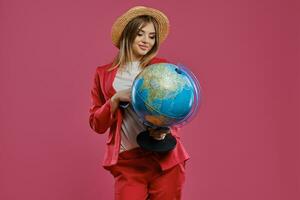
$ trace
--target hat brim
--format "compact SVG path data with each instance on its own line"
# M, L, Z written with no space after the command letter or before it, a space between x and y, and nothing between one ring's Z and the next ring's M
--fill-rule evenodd
M175 137L170 134L167 134L164 139L160 140L157 140L155 139L151 136L150 135L148 131L142 131L137 137L137 143L144 149L155 152L166 152L170 151L176 147L177 142L175 138Z
M117 47L119 48L119 41L122 33L125 27L130 21L136 17L144 15L148 15L154 17L158 23L159 25L159 39L161 44L166 38L169 33L169 21L166 15L160 11L156 9L142 6L137 6L130 9L122 15L119 17L117 19L114 23L111 30L112 43Z

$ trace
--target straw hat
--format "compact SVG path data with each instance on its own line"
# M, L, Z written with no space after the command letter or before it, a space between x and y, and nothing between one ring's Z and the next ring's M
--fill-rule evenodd
M138 16L144 15L148 15L154 17L158 23L159 25L159 35L160 43L162 43L166 38L169 32L169 21L166 15L160 11L156 9L148 7L141 6L137 6L130 9L122 15L117 18L112 27L111 32L112 41L115 46L119 48L119 40L124 29L127 24L133 19Z

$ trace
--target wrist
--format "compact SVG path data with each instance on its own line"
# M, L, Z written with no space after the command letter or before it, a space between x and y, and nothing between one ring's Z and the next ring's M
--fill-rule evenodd
M116 94L112 96L111 99L111 100L113 103L117 103L118 104L120 100L119 99L117 95Z

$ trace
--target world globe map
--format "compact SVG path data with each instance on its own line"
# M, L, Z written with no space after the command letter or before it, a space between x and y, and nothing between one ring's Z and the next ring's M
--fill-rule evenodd
M189 74L182 71L175 65L170 63L158 63L147 66L135 79L132 86L131 99L132 106L143 123L150 126L166 127L181 123L188 116L192 109L195 102L195 85Z

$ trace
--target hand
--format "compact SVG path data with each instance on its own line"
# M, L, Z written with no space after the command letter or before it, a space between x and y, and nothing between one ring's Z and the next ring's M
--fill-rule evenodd
M122 90L115 93L111 98L111 112L114 113L118 107L120 102L131 102L131 88L123 90Z
M113 95L111 99L116 102L119 103L120 101L125 102L131 102L131 88L123 90L117 92Z
M167 134L170 134L170 129L158 129L148 128L149 134L152 137L157 140L163 140Z

